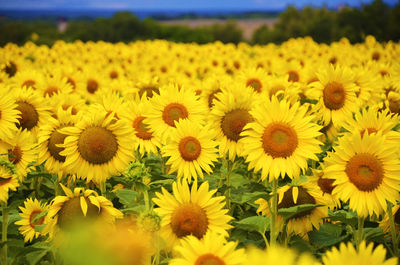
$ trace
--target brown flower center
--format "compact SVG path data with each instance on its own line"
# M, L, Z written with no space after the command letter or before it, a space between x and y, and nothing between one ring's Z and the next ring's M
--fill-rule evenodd
M32 88L35 89L35 84L37 83L33 80L27 80L23 82L21 86L21 87L25 87L24 86L28 88Z
M8 150L8 158L11 163L16 164L20 162L22 158L22 151L20 147L18 146L16 146L12 149Z
M50 97L57 93L59 92L57 91L59 91L57 87L50 87L46 89L44 93L44 96L48 96Z
M389 101L389 108L390 112L400 114L400 100L396 100L392 98L390 98Z
M333 188L334 188L333 184L334 180L333 179L323 178L322 176L318 179L317 183L320 188L321 189L323 193L332 194Z
M57 223L60 228L66 228L71 225L76 223L77 224L85 218L81 207L80 196L76 197L70 199L64 203L58 213L58 219ZM84 197L87 205L87 211L86 218L94 218L99 216L100 212L97 206L93 205L88 198Z
M288 72L288 81L293 82L298 82L300 78L299 73L298 75L297 71L292 70Z
M280 158L278 157L285 158L291 156L296 149L298 145L298 138L296 133L294 129L290 126L286 124L282 123L272 123L266 127L264 133L262 137L262 145L265 152L274 158Z
M12 178L11 177L7 178L0 177L0 187L9 183L10 181L11 183Z
M119 74L118 76L118 72L117 72L113 70L114 71L111 71L109 75L111 79L115 79L118 78Z
M195 264L193 265L225 265L226 263L220 258L212 254L204 254L200 256L199 256L195 262Z
M146 118L142 116L140 116L136 118L133 123L133 128L134 128L136 132L136 136L144 140L149 140L153 137L151 131L150 133L147 127L147 125L142 121Z
M252 116L249 114L248 110L242 109L235 109L225 114L221 121L221 128L224 134L228 139L233 141L237 141L241 138L240 133L242 132L245 125L253 120Z
M87 127L81 134L79 138L78 149L83 159L93 164L102 164L106 163L112 159L116 155L118 148L118 143L116 138L114 134L110 131L102 127Z
M262 85L261 81L255 78L254 78L247 80L246 85L246 87L250 87L249 86L253 88L255 92L260 93L261 93L262 89Z
M17 101L18 106L17 107L17 111L18 109L21 113L20 118L18 118L19 124L16 126L19 128L30 130L36 126L39 120L39 116L34 106L26 102Z
M365 132L366 131L367 131L369 135L373 133L377 133L377 129L375 128L369 128L365 129L366 128L362 129L360 133L362 137L364 136Z
M208 97L208 107L211 109L214 105L213 101L216 100L218 100L215 95L220 92L221 92L221 89L217 89L213 91Z
M285 87L282 85L276 85L272 87L271 88L269 92L270 99L271 97L272 99L272 96L277 94L280 91L285 91Z
M65 162L65 156L60 155L59 153L65 149L62 147L57 147L56 145L65 143L64 142L64 139L68 136L64 134L61 134L58 130L54 130L51 135L48 142L48 146L49 152L53 158L61 162Z
M372 54L372 60L378 61L380 58L380 53L376 51Z
M179 121L177 120L182 119L188 118L189 114L185 106L179 103L171 103L165 107L162 114L162 117L165 123L172 127L175 127L175 121Z
M151 85L147 85L140 87L140 88L138 92L140 97L142 97L145 92L147 94L145 95L149 98L152 98L154 94L154 93L159 94L159 88L157 86Z
M200 239L204 236L208 228L208 219L205 210L200 207L199 205L191 203L184 203L177 208L173 213L171 219L171 226L172 230L177 237L181 238L188 235L193 235Z
M11 62L10 62L6 65L5 70L6 74L7 73L9 77L13 77L16 73L17 71L17 67L15 63Z
M99 86L98 82L92 79L88 79L87 82L87 83L86 87L88 92L92 94L93 94L98 90Z
M345 98L346 94L342 84L335 82L329 82L325 87L323 91L323 100L326 107L331 110L337 110L343 107L344 106Z
M76 83L73 78L69 77L67 77L67 83L69 83L72 87L74 90L76 87Z
M40 214L41 213L43 212L39 210L36 210L32 212L29 217L29 221L31 228L33 228L34 229L36 225L42 225L44 222L45 217L44 216L40 218L34 222L31 221L34 220L36 216Z
M194 137L189 136L180 140L179 145L179 150L181 155L183 159L187 161L191 161L195 160L200 156L201 150L201 145L199 141Z
M346 166L345 171L349 179L359 190L367 192L372 191L378 187L381 183L384 175L384 172L382 162L373 155L368 153L361 153L355 155L347 162Z
M71 113L72 115L76 115L78 111L77 110L76 108L70 105L64 104L63 106L62 104L62 109L65 111L69 109L70 107L71 109Z
M284 208L288 208L293 207L298 205L309 204L316 204L315 198L308 193L307 190L300 186L298 188L298 192L297 203L294 203L293 196L293 187L292 187L284 193L282 201L278 205L278 209ZM311 214L314 209L310 209L310 210L303 211L296 214L289 219L292 219L301 218Z

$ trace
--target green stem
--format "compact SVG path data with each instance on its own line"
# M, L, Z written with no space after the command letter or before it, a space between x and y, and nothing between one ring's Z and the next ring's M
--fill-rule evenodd
M100 191L102 196L105 196L106 188L106 182L105 181L101 183L100 184Z
M278 233L276 225L277 221L277 189L278 183L277 179L274 179L272 182L272 197L271 210L270 229L270 245L272 246L276 245L276 241Z
M226 204L228 209L231 209L231 186L230 177L232 170L233 166L230 160L227 160L227 166L226 183L227 188L226 195Z
M147 213L150 209L150 203L149 198L148 191L147 189L143 191L145 206Z
M5 243L7 240L7 236L8 230L7 232L8 226L8 217L7 202L3 202L2 205L2 213L3 217L2 226L2 243L5 245L3 245L1 258L2 260L2 264L5 265L7 264L7 244Z
M269 247L269 243L264 233L260 233L262 236L264 240L266 247L267 249Z
M389 216L390 228L392 240L393 246L393 252L395 257L397 257L399 256L398 245L398 238L395 227L395 223L393 215L392 208L393 205L390 203L388 203L387 210Z
M364 221L364 217L360 217L359 215L358 220L358 228L356 236L356 244L357 250L358 250L361 243L363 239L363 233Z

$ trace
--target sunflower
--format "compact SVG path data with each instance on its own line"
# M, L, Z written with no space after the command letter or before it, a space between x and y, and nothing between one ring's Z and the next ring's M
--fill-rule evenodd
M180 89L176 86L172 85L168 85L160 88L160 94L153 94L153 96L149 102L149 109L145 114L146 118L145 123L149 125L149 129L163 141L166 141L170 135L175 129L175 121L182 119L188 119L202 124L204 119L204 113L206 113L206 109L198 100L198 98L193 91L183 88Z
M242 265L246 258L244 249L236 249L238 242L227 242L223 235L209 232L200 240L194 236L189 236L180 240L180 244L174 248L178 255L169 262L170 265L198 265L202 264L225 265Z
M298 254L295 250L278 246L272 246L264 250L259 249L254 247L249 248L246 252L247 252L247 256L246 261L242 263L243 265L268 264L293 265L320 265L310 254Z
M320 195L326 199L327 205L330 209L340 206L340 200L333 196L332 192L335 186L333 184L334 180L325 177L323 169L319 170L310 168L314 175L308 177L308 182L315 187L319 187L315 190L319 191Z
M316 73L319 80L310 84L312 90L315 91L315 95L319 101L315 106L315 111L319 119L322 119L324 125L328 125L331 121L335 127L339 127L344 119L356 111L358 107L356 94L357 88L354 82L354 76L349 68L330 66Z
M56 76L46 76L43 81L36 86L38 91L43 97L47 99L52 97L57 94L64 92L65 94L69 94L72 93L72 86L68 83L67 78L55 75Z
M57 114L57 120L52 118L46 125L41 126L41 129L38 134L39 149L38 162L40 164L44 163L44 166L47 171L53 174L57 174L59 178L63 176L65 172L64 171L63 165L65 161L65 156L60 155L60 152L64 150L63 148L58 146L60 144L64 144L64 139L68 136L57 131L64 127L69 126L73 126L77 120L76 116L71 114L73 108L70 108L65 112L62 107L59 107Z
M338 146L334 148L336 152L332 152L325 158L325 176L335 180L333 185L335 185L332 194L345 202L349 201L350 209L356 212L360 216L365 217L374 213L378 215L382 214L387 208L387 201L394 203L399 198L400 178L400 162L397 155L398 147L390 143L381 133L371 134L366 133L362 137L360 133L355 133L339 139Z
M75 188L73 191L61 184L60 184L66 196L56 196L51 202L47 216L50 218L47 226L43 229L43 233L49 233L50 238L54 236L55 232L59 229L63 230L71 227L75 224L89 219L102 221L113 224L116 218L122 218L123 214L118 209L114 208L112 202L102 196L100 196L93 190L81 188Z
M151 98L156 94L160 94L160 86L159 81L157 76L153 77L149 75L145 75L143 78L143 75L135 85L138 94L141 99L144 95L147 98Z
M184 180L173 183L173 197L167 190L162 187L162 194L158 192L156 194L157 198L153 198L154 203L160 207L153 210L162 218L161 229L161 235L170 247L177 245L179 239L189 235L193 235L201 240L208 231L213 231L228 237L227 229L233 227L227 223L234 218L226 214L228 210L223 208L225 204L223 196L212 197L218 190L213 190L209 191L209 185L207 181L202 184L197 189L197 181L194 181L192 188L190 190L187 182Z
M309 183L302 183L296 186L285 186L278 189L278 202L277 209L288 208L305 204L324 205L312 209L300 212L294 215L287 220L287 234L289 235L292 233L308 238L307 232L312 231L314 226L317 230L323 222L323 218L328 216L328 205L331 205L331 201L327 198L323 197L320 189ZM263 199L258 199L255 203L260 205L256 212L260 212L264 215L270 216L269 203ZM282 231L284 223L283 217L278 214L277 223L277 227L279 231Z
M242 72L238 74L236 82L240 84L241 86L245 86L251 88L257 93L262 93L267 91L268 77L268 75L266 71L261 68L245 68Z
M15 101L11 96L6 94L6 88L0 84L0 90L4 92L0 95L0 139L4 140L12 138L14 134L17 129L15 125L18 121L19 116L20 112L17 108L17 105Z
M206 79L202 82L200 87L200 91L197 92L198 93L200 92L200 98L204 105L206 105L210 111L211 111L214 105L214 100L217 100L216 95L226 88L228 83L229 85L232 81L231 79L226 77L225 75L221 75L213 74L213 75Z
M247 125L244 131L241 135L243 137L240 141L246 148L243 153L246 157L246 161L249 162L249 168L258 171L262 168L261 179L264 180L269 176L269 180L275 179L280 177L284 178L286 173L290 178L299 177L301 169L303 172L307 167L307 160L312 159L318 161L317 153L321 152L320 142L315 138L321 134L319 131L322 128L316 124L312 123L313 115L306 115L307 109L298 102L291 106L289 102L285 100L279 101L275 96L270 100L266 100L264 104L256 106L251 113L255 120Z
M16 191L16 189L19 185L15 167L12 163L7 160L0 158L0 201L1 201L6 203L8 199L8 191L11 190Z
M399 116L392 113L387 109L383 110L379 112L376 107L370 107L367 109L362 109L353 116L347 117L342 124L343 128L349 132L353 133L356 131L360 132L362 137L366 131L370 134L380 132L381 134L386 136L388 140L400 140L400 133L394 130L396 126L400 123L400 119Z
M45 203L41 203L36 199L29 198L24 201L24 207L18 207L21 211L20 215L22 219L14 223L20 226L19 229L20 233L24 236L24 242L31 242L33 239L38 238L41 233L36 231L35 232L35 227L39 225L45 225L47 220L45 216L38 218L36 218L38 215L43 213L48 210L48 205Z
M134 160L132 140L132 134L126 123L116 119L106 111L96 108L99 111L88 111L89 115L78 122L73 126L70 126L57 130L61 134L67 135L63 145L57 145L65 149L59 152L60 155L65 157L64 168L71 173L76 173L78 177L85 179L89 182L92 180L97 183L102 183L112 176L124 171L130 161Z
M127 100L127 104L121 111L121 119L126 120L129 125L133 128L134 132L132 140L133 145L134 149L139 151L139 154L142 156L146 153L158 154L157 148L161 147L160 139L153 134L153 133L149 131L148 126L143 122L146 118L144 113L149 106L148 101L144 95L142 98L135 97L131 100Z
M396 236L397 235L400 230L400 205L396 205L391 207L393 208L391 209L394 220ZM379 226L383 228L384 232L390 233L391 232L390 228L390 224L389 215L386 213L383 219L379 224Z
M84 85L80 87L77 87L77 92L84 98L88 101L91 102L95 101L96 97L97 96L99 92L103 92L104 91L108 88L109 84L109 83L108 79L99 75L100 70L96 67L92 66L87 66L89 67L85 67L83 71L83 75L82 80L83 78Z
M42 72L37 70L33 68L29 68L18 72L16 74L10 81L10 87L13 88L21 88L25 87L27 88L31 88L36 91L38 85L42 83L43 83L44 76L43 76Z
M32 165L37 159L38 152L38 148L35 137L30 131L18 129L16 133L13 138L12 138L6 142L0 141L0 154L8 154L8 160L13 163L16 167L18 176L21 181L25 178L26 174L32 170Z
M35 91L30 88L23 88L19 89L14 89L14 98L17 104L17 110L21 113L18 119L17 127L19 128L26 129L36 135L39 129L42 124L46 124L50 116L49 108L46 105L43 98Z
M210 165L213 166L213 162L217 161L217 152L216 143L213 139L214 132L209 126L204 127L190 120L182 120L175 123L177 129L171 133L170 141L162 147L162 152L163 156L169 157L169 158L165 165L170 165L169 173L178 172L178 178L179 180L182 176L190 182L192 178L196 180L198 175L203 178L203 170L209 175L212 171Z
M366 264L373 265L396 265L398 261L396 257L386 260L386 250L383 245L379 245L373 250L374 244L372 241L369 245L364 241L362 241L357 251L349 241L346 246L346 244L342 242L337 250L336 246L330 250L326 252L322 259L324 265L350 264L355 265L362 265Z
M234 86L232 88L224 90L223 92L216 94L216 100L214 100L214 106L208 118L208 121L212 128L215 128L217 132L217 140L219 147L219 152L221 157L225 157L227 153L230 160L234 160L235 156L241 156L244 148L243 144L239 140L241 137L241 133L246 124L252 121L254 117L249 113L255 100L255 93L250 88Z
M82 111L84 111L87 109L88 105L85 104L85 101L79 94L75 93L71 93L64 91L60 91L60 93L55 94L50 98L47 101L51 107L51 112L53 117L57 119L57 115L59 107L62 107L63 110L67 112L71 115L76 115Z

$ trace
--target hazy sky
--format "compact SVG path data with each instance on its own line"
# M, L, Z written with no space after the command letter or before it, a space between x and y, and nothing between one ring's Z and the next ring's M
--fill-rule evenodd
M0 9L106 9L123 10L130 9L132 10L155 9L167 10L166 9L178 10L221 9L259 10L284 9L287 5L292 4L300 7L306 5L320 6L325 4L329 7L335 7L342 4L347 4L353 6L358 6L362 4L371 2L373 0L0 0ZM385 0L386 3L393 5L399 0Z

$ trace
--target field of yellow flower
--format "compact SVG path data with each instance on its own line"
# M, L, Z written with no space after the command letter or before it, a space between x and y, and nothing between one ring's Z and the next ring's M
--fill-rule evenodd
M51 48L28 43L23 46L8 44L0 49L0 138L1 264L86 265L164 265L347 264L397 264L399 254L400 204L400 44L389 42L382 45L369 35L364 43L352 45L345 39L330 45L318 44L309 38L292 39L280 45L253 46L216 43L204 45L174 43L166 41L139 41L131 44L96 42L56 42Z

